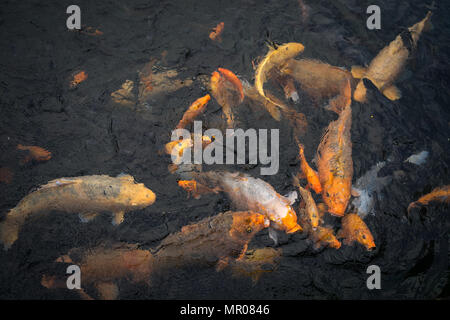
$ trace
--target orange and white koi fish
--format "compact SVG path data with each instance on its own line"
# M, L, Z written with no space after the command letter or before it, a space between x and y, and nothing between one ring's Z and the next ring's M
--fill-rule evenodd
M212 32L210 33L209 37L211 40L220 42L222 41L221 36L222 33L224 29L224 22L219 22L216 27L214 27Z
M322 193L323 201L327 204L329 212L333 215L340 217L344 215L348 203L351 196L353 171L352 150L352 145L350 132L352 119L351 107L348 104L341 113L338 119L330 123L317 151L318 167L319 178L323 189Z
M23 160L21 160L22 163L26 163L32 160L37 162L41 162L50 160L52 156L51 152L48 151L43 148L36 146L24 146L18 143L17 148L18 150L27 151L28 151L28 153Z
M228 128L234 128L234 114L232 108L238 105L243 102L244 96L243 87L241 82L234 73L229 70L222 68L218 68L219 72L215 71L212 74L210 82L211 90L213 96L222 107L222 109L226 117L227 123Z
M184 128L193 121L198 116L205 111L207 105L210 99L211 98L209 94L208 94L204 96L200 98L199 98L191 104L187 111L186 111L176 127L176 129L179 129Z
M248 175L236 172L235 173L225 172L219 172L208 171L210 172L192 173L193 180L202 185L213 190L219 190L226 193L238 210L250 210L263 214L271 221L274 228L290 233L303 230L297 222L297 216L294 210L291 206L295 201L297 195L295 191L291 193L286 197L279 195L270 184L258 178L254 178ZM277 236L275 231L269 227L269 236L277 243Z
M293 183L299 190L301 196L306 205L305 207L306 217L308 218L308 222L312 229L314 230L319 226L320 220L320 215L314 199L309 191L300 186L299 180L295 175L293 178Z
M88 74L84 71L81 71L73 75L72 79L70 82L70 88L74 88L80 84L80 83L84 81L88 78Z
M33 215L52 210L78 214L82 222L87 222L96 217L99 213L107 211L113 213L113 224L118 226L123 220L125 212L142 209L154 203L156 198L155 194L141 183L137 184L131 175L120 175L116 177L111 177L104 175L90 175L92 176L64 177L50 181L22 199L15 208L11 209L4 220L0 225L0 240L7 250L17 239L20 229L27 218Z
M353 213L349 213L344 216L341 221L342 221L341 229L339 231L337 235L338 239L343 238L343 242L345 245L349 245L355 241L356 241L365 246L368 251L373 250L376 246L373 237L370 231L364 221L360 218L358 214Z
M430 24L430 18L432 13L428 12L425 18L411 27L405 32L397 36L388 46L381 50L375 58L371 62L368 68L364 68L359 66L352 67L352 74L354 78L361 79L358 84L353 95L355 100L359 102L366 102L366 89L362 80L364 78L370 79L373 84L378 88L381 93L391 100L397 100L401 98L401 92L394 84L406 64L412 50L416 47L421 34Z
M450 185L446 185L446 186L439 187L434 189L429 193L421 197L416 201L410 203L408 207L408 212L413 208L415 207L427 205L431 202L434 201L438 201L446 203L450 203Z
M150 284L150 276L152 269L152 262L153 258L149 250L138 249L138 245L124 244L116 244L109 247L102 245L86 251L78 248L70 250L69 253L56 259L55 262L60 263L76 264L81 270L83 285L83 289L77 290L83 299L91 300L94 299L83 290L87 287L94 286L99 294L99 298L103 300L114 300L118 298L119 292L117 282L123 279L127 279L133 283L143 283ZM41 285L49 289L62 288L67 288L67 279L52 275L44 275L41 280Z
M182 158L183 154L187 148L190 148L194 146L194 140L195 138L193 133L192 137L188 139L183 139L172 141L169 142L165 145L164 150L166 154L173 155L177 159L174 161L178 162L177 160ZM203 148L205 147L212 142L212 139L208 136L202 136L201 139Z
M310 167L306 160L304 153L304 148L303 144L299 143L298 142L299 152L300 164L301 172L308 182L309 187L313 189L317 194L321 194L322 192L322 188L318 174L315 170Z
M258 65L255 75L255 87L258 93L273 104L277 106L282 109L287 109L287 106L283 103L274 99L266 94L265 93L263 88L264 84L268 79L274 68L280 68L283 64L289 60L294 58L304 50L304 46L300 43L287 43L274 48L270 48L268 53Z

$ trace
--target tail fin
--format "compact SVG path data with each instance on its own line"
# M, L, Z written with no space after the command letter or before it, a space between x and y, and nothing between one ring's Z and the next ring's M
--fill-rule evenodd
M18 238L18 233L23 221L22 217L18 215L15 211L15 209L11 209L7 215L4 221L0 223L0 241L3 243L5 251L6 249L7 251Z

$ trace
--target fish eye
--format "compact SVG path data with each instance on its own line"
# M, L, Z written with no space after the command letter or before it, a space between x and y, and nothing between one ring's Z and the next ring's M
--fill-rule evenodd
M250 227L249 226L246 230L247 233L251 233L252 232L252 228Z
M362 238L365 239L366 239L366 235L362 235Z

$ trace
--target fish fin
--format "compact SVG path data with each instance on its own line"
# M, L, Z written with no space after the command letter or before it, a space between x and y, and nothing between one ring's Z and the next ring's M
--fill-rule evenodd
M83 213L79 213L79 217L81 222L86 223L92 221L96 216L97 218L98 213L94 212L87 212Z
M360 66L352 66L351 71L352 76L356 79L360 79L366 74L367 70L367 68Z
M82 183L82 180L80 179L60 178L62 179L55 179L50 181L46 184L40 186L37 190L52 188L56 188L70 185Z
M277 246L278 246L278 236L275 229L272 227L270 227L268 228L269 236L274 242L274 245Z
M117 285L111 282L101 282L96 284L96 289L98 290L100 297L100 299L105 300L116 300L119 294L119 290Z
M354 100L355 100L359 102L366 102L366 98L367 90L362 80L358 83L358 84L353 94Z
M124 211L120 211L118 212L114 212L112 215L112 224L116 226L122 223L124 219L124 215L125 213Z
M402 95L400 91L395 85L391 85L383 90L383 95L387 97L389 100L394 101L400 99Z
M298 199L298 195L296 191L295 190L290 192L284 196L287 201L288 201L289 205L290 205L294 204L297 199Z
M359 197L360 195L360 193L357 189L353 188L351 190L351 195L354 197Z

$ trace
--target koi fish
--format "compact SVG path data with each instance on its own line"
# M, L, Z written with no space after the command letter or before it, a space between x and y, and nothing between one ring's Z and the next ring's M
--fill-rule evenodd
M364 222L358 215L353 213L350 213L345 215L342 219L342 224L340 229L337 235L338 239L343 238L343 242L345 245L349 245L355 241L356 241L363 245L370 251L376 247L374 241L373 237L370 231L367 226Z
M173 268L177 269L188 266L205 267L215 266L217 271L219 271L226 267L230 262L243 258L251 240L258 232L269 226L269 221L261 214L250 211L238 212L233 212L230 211L206 218L197 223L182 227L181 231L167 236L152 252L154 256L153 268L164 271Z
M301 196L305 203L306 207L305 206L306 215L308 219L308 223L314 231L319 225L320 221L320 215L314 199L309 191L300 186L299 179L295 176L293 176L293 183L299 190Z
M438 187L434 189L429 193L421 197L416 201L410 203L407 210L409 214L409 212L413 207L428 205L430 202L435 201L440 201L446 203L450 203L450 185L445 185L447 186Z
M235 74L228 70L223 68L218 68L219 72L215 71L212 74L210 82L211 90L213 96L221 106L227 120L227 124L228 128L234 128L234 116L232 108L238 105L242 102L244 98L244 94L242 84Z
M81 298L90 300L94 299L83 290L87 287L94 286L99 294L99 298L103 300L113 300L117 299L119 292L117 282L122 279L127 279L134 283L145 283L150 286L150 274L152 270L152 256L149 250L139 249L137 245L125 244L116 244L110 247L102 245L86 251L79 248L70 250L69 253L56 259L55 263L64 263L75 264L80 267L82 278L83 289L78 290ZM41 281L41 285L49 289L62 288L67 288L66 279L58 276L44 275Z
M88 74L84 71L81 71L73 75L73 77L70 83L70 88L74 88L80 84L80 83L84 81L88 78Z
M322 247L327 247L327 246L332 248L339 249L341 246L341 244L334 234L333 228L329 227L320 226L315 230L310 233L310 238L313 242L314 249L318 250Z
M274 99L270 96L265 94L263 87L265 83L268 79L269 74L272 73L274 68L280 68L284 63L300 54L304 50L304 46L300 43L287 43L274 48L270 48L267 54L259 64L256 70L255 77L255 87L258 93L267 100L278 107L282 109L287 109L287 106L281 102Z
M2 182L6 184L8 184L12 182L14 175L13 171L10 168L6 167L0 167L0 182Z
M179 129L184 128L189 124L198 116L205 111L205 109L210 99L210 95L208 94L193 102L189 107L187 111L186 111L176 127L176 129Z
M15 208L11 209L4 220L0 225L0 239L6 250L16 241L21 227L28 217L47 211L63 211L69 213L78 213L81 221L86 222L90 221L102 212L108 211L113 213L112 224L117 225L123 221L125 212L142 209L154 203L156 195L142 183L137 184L131 175L120 175L116 177L111 177L104 175L91 175L93 176L66 177L53 180L42 186L22 199Z
M281 259L282 251L280 248L276 249L272 248L257 248L259 249L248 250L243 258L239 260L234 261L231 265L232 275L234 277L251 277L253 285L255 285L263 274L276 270L278 266Z
M412 50L416 47L421 34L430 23L431 12L428 12L425 18L411 27L405 32L397 36L388 46L381 50L375 58L371 62L368 68L357 66L352 67L352 74L355 79L361 79L356 88L353 96L356 101L361 102L366 102L366 88L362 80L364 78L370 79L373 84L379 89L379 91L389 99L393 101L401 98L401 91L393 84L398 77L406 64Z
M310 167L306 160L304 153L304 148L303 144L299 143L297 139L299 149L300 167L304 177L305 177L308 182L308 184L317 194L321 194L322 192L322 187L319 178L318 173Z
M272 186L266 182L258 178L254 178L248 175L236 172L235 173L225 172L212 172L192 173L193 179L199 184L216 191L219 190L226 193L238 210L249 210L261 213L271 221L274 228L290 233L303 230L297 222L297 216L291 205L295 202L297 195L295 191L285 197L278 194ZM274 242L278 243L276 232L273 228L269 228L269 235ZM194 196L199 196L199 194L194 194Z
M174 162L178 163L182 158L184 153L187 148L190 148L194 146L194 140L195 138L193 134L192 137L188 139L177 140L175 141L171 141L166 144L164 148L165 153L171 155L176 158ZM202 136L201 139L203 148L210 144L213 140L208 136Z
M222 41L221 36L222 33L224 29L224 22L219 22L216 27L214 27L212 32L210 33L209 37L211 40L220 42Z
M327 205L331 214L342 218L344 214L351 195L352 180L353 174L352 147L351 137L350 133L352 117L351 108L349 103L340 114L338 119L330 123L320 143L317 151L319 179L323 189L322 194L323 200Z
M21 159L21 163L26 163L32 160L34 161L41 162L50 160L52 155L51 152L48 151L43 148L36 146L24 146L20 144L17 145L17 150L28 151L28 153L22 161Z
M327 109L339 113L351 98L351 82L352 78L351 73L344 69L327 64L320 61L308 59L299 59L301 60L290 59L281 69L279 74L290 76L298 82L302 91L303 91L317 103L327 99L328 103Z

